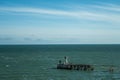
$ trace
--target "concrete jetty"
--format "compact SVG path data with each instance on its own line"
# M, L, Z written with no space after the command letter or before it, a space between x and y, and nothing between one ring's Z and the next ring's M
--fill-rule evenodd
M71 70L75 70L88 71L93 71L94 69L94 67L90 65L82 64L58 64L57 67L57 69L64 69Z
M73 64L69 63L67 59L69 58L65 56L65 58L64 56L65 62L63 64L61 60L59 60L59 63L57 65L57 69L64 69L71 70L75 70L88 71L93 71L94 69L95 68L91 65L87 64Z

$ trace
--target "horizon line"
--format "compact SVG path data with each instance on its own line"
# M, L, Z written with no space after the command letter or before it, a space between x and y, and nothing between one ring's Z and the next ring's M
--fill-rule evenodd
M79 44L66 44L68 43L64 44L58 44L60 43L56 44L0 44L0 46L5 45L120 45L120 44L111 44L109 43L103 44L97 43L99 44L94 43L96 44L92 43L86 44L88 43L84 44L86 43L81 44L83 43Z

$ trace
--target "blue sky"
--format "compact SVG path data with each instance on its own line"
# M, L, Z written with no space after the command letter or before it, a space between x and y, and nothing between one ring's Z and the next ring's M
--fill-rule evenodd
M0 0L0 44L120 44L120 0Z

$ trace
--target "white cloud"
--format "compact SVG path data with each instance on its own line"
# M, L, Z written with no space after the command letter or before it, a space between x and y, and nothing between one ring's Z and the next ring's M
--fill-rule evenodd
M71 10L66 11L62 10L49 9L35 8L20 7L1 7L0 10L2 12L13 12L17 14L17 13L21 13L22 15L22 13L35 14L41 14L52 15L59 16L70 17L80 19L94 20L97 21L105 21L113 23L118 23L120 22L119 19L120 17L118 13L114 13L110 12L112 13L108 12L106 13L99 11L100 10L95 11L92 9L88 10L88 11L80 9L81 10L74 11L74 8L73 11ZM110 10L116 11L115 10L119 11L119 9L120 11L119 6L117 8L113 6L109 7L101 6L94 6L94 7L99 9L100 8Z
M105 4L101 3L100 5L91 5L96 8L101 9L112 11L120 12L120 5L110 4L103 3Z

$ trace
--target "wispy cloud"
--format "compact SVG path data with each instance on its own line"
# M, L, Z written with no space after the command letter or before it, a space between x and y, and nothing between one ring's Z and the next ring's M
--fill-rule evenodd
M36 8L21 7L0 7L0 11L3 12L9 12L18 13L22 13L37 14L42 14L49 15L62 16L75 18L84 19L95 20L102 21L119 22L119 14L110 12L105 13L100 11L99 10L95 11L94 10L90 8L90 10L86 11L88 10L79 9L81 10L74 11L74 9L72 10L60 10L50 9ZM120 6L116 5L118 6L113 5L115 6L111 5L113 6L105 6L93 5L95 6L91 6L97 9L101 9L112 10L113 12L116 11L120 11Z
M99 4L101 5L91 5L96 8L106 10L115 12L113 11L117 12L120 12L120 6L118 5L107 3L102 4L104 3Z

